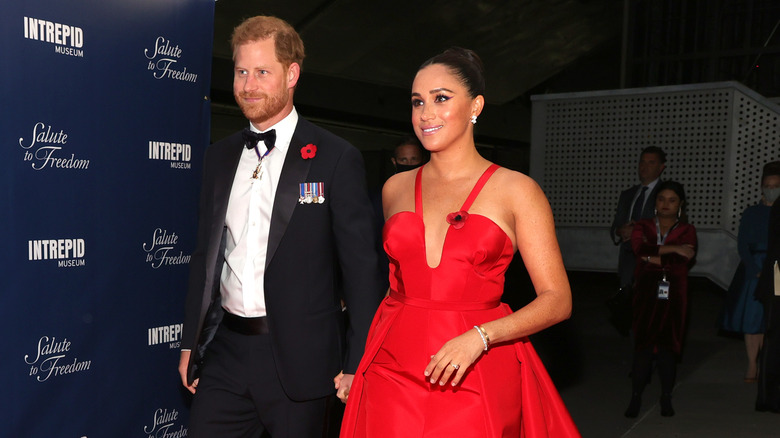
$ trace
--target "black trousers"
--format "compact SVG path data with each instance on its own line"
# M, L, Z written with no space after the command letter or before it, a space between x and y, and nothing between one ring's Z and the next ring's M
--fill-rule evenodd
M293 401L287 397L279 380L271 349L270 334L244 335L220 326L207 351L200 378L191 408L188 434L189 438L256 438L269 436L273 438L321 438L325 432L326 424L326 412L329 397L306 401Z
M641 394L650 378L652 371L652 362L655 357L656 360L656 367L661 381L662 393L667 394L671 394L673 390L676 379L676 355L671 349L660 348L655 353L653 346L646 349L635 351L634 354L632 369L632 392L636 394Z
M759 370L758 391L756 403L756 410L763 411L771 411L780 413L780 297L774 296L764 300L764 313L767 328L759 358Z
M636 264L636 259L630 241L628 242L621 242L619 249L618 274L620 281L619 287L633 287L633 281L634 271Z

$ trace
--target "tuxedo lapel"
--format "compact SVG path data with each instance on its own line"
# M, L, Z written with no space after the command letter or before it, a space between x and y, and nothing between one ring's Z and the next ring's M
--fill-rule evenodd
M267 253L265 266L268 267L283 237L299 198L299 184L306 180L313 159L303 159L299 150L308 143L304 140L309 137L305 120L300 117L289 146L279 181L275 197L269 232Z
M231 142L229 146L220 157L216 167L218 171L215 175L214 190L212 199L213 213L216 218L221 218L222 222L224 223L231 191L237 169L243 149L243 141L238 137L235 141Z

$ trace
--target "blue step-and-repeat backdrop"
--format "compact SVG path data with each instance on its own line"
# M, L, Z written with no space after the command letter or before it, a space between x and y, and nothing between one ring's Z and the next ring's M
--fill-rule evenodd
M29 438L187 437L187 397L182 390L177 369L189 259L195 245L196 210L202 157L209 138L209 97L214 10L214 0L5 0L0 6L1 88L0 134L3 148L0 222L4 235L0 252L0 436Z

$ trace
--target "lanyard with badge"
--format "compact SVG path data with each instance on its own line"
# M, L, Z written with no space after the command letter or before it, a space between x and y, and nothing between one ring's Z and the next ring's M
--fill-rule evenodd
M657 295L658 299L668 300L669 298L670 283L667 279L667 273L665 267L663 270L663 278L658 282ZM675 222L662 237L660 229L660 224L656 216L655 221L657 236L657 243L659 246L664 244L668 236L671 232L678 224L680 222Z

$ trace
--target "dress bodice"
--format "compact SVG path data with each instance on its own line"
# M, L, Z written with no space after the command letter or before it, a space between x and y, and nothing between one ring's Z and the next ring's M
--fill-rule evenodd
M446 302L471 303L498 303L503 292L504 276L514 252L512 242L504 231L488 217L477 214L469 214L468 210L484 185L499 166L493 164L482 175L459 211L448 216L450 224L446 233L439 265L430 268L426 255L425 228L422 216L422 197L421 178L423 166L418 169L415 182L415 211L401 211L389 218L384 228L383 237L384 247L390 259L390 286L392 291L413 299L432 300L442 305L438 308L447 309Z
M415 210L398 212L388 219L383 230L383 244L390 261L390 293L381 304L372 324L363 358L354 378L342 423L341 438L374 436L406 438L411 437L471 436L476 437L545 437L574 438L580 436L544 367L527 338L491 345L490 350L469 366L463 379L454 389L430 382L423 372L435 353L451 340L474 329L477 325L509 316L512 312L508 305L500 302L504 286L504 276L514 252L513 242L499 225L485 216L467 212L483 186L499 166L491 165L481 176L460 210L439 219L448 221L439 264L435 268L428 265L422 207L421 168L417 171L415 183Z

